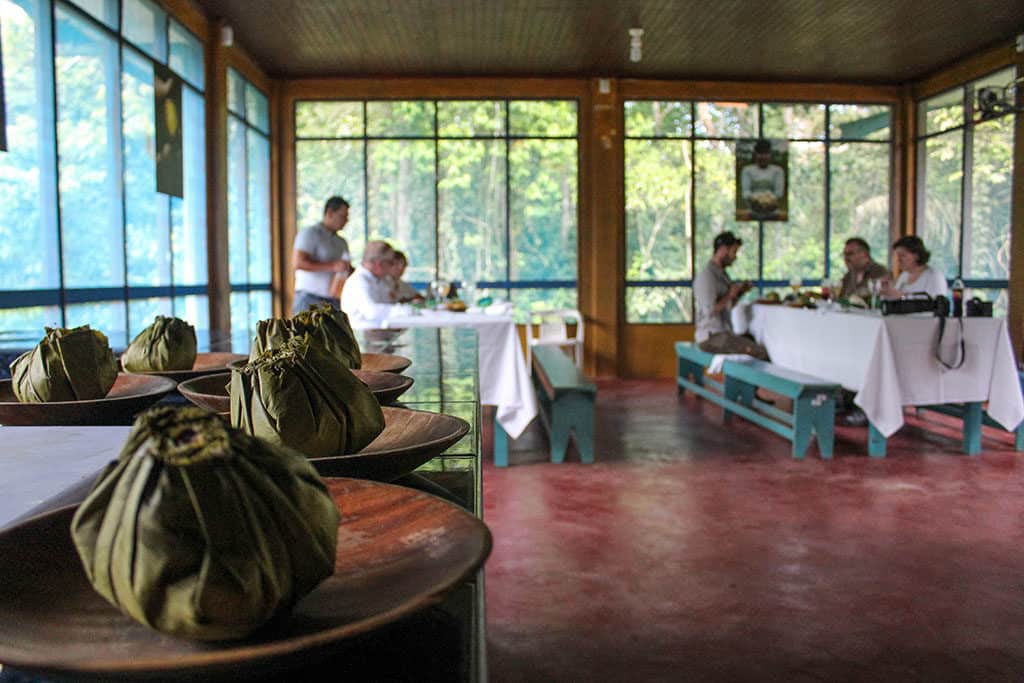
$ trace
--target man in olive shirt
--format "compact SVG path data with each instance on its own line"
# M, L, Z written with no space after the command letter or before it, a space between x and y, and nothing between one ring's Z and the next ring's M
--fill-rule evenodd
M726 354L730 353L747 354L763 360L768 360L767 350L748 336L733 334L730 312L739 298L753 286L750 282L734 283L725 271L736 259L742 241L729 231L716 235L714 242L714 252L706 267L694 278L693 289L696 312L696 340L700 349L714 354Z
M843 253L844 261L847 267L847 273L843 276L838 297L847 299L855 295L867 302L871 296L869 285L869 280L888 280L890 276L888 269L884 266L874 261L871 257L869 244L863 239L859 237L852 237L845 242Z
M292 313L298 313L306 309L309 305L327 303L337 310L339 306L334 280L339 274L348 275L352 269L347 241L338 235L348 221L349 203L339 196L331 196L325 204L322 220L318 224L302 230L296 235L293 251L293 259L295 271L295 294Z

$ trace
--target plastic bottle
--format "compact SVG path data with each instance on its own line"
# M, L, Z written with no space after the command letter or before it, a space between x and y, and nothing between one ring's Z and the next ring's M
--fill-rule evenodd
M957 277L952 283L951 287L952 305L952 317L962 317L964 312L963 306L964 294L964 284L961 278Z

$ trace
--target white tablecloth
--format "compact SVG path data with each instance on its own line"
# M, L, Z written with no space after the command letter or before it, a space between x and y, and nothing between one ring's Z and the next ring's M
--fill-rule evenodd
M837 382L856 393L855 400L873 424L886 438L903 426L902 406L987 401L987 413L997 422L1011 431L1024 419L1024 403L1005 319L995 318L964 318L966 359L961 369L946 369L934 356L940 321L933 316L882 316L869 313L829 312L776 306L754 305L750 328L756 339L766 347L773 363ZM940 356L948 363L959 360L959 325L955 319L948 319Z
M474 329L478 334L480 398L481 404L497 406L496 420L511 438L518 438L538 413L538 409L513 317L475 313L458 313L426 310L420 315L394 315L378 321L352 321L353 327L360 329L388 329L422 327L465 327Z

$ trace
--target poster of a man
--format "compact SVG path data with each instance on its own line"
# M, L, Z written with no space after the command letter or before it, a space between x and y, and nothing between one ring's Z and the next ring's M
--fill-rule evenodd
M736 145L736 221L786 221L788 216L788 142L784 140L739 140Z

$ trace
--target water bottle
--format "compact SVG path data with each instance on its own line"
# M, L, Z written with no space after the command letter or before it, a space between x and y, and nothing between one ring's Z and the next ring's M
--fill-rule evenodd
M952 304L952 317L962 317L964 311L963 307L964 293L964 284L961 278L957 277L953 282L951 286Z

